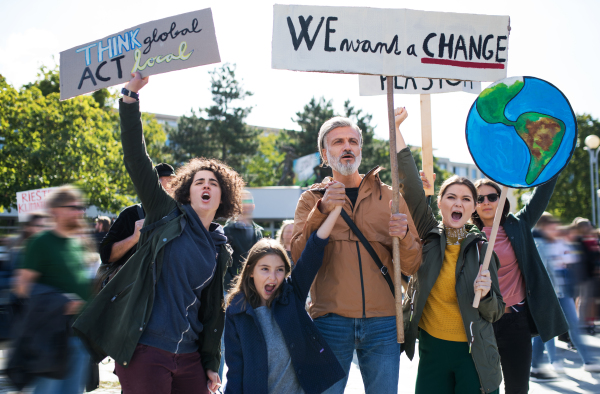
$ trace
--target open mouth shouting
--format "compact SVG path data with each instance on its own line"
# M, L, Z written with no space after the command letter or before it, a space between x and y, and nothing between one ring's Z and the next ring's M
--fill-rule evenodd
M453 212L452 210L451 217L452 221L458 223L462 219L463 215L463 213L459 211L455 210Z
M209 191L203 191L201 196L202 202L208 203L211 199L211 196Z
M266 298L270 298L274 293L277 288L276 284L272 283L269 283L264 286L264 290L266 297Z
M354 153L350 151L347 151L343 153L340 159L342 160L349 159L347 160L354 159L356 157Z

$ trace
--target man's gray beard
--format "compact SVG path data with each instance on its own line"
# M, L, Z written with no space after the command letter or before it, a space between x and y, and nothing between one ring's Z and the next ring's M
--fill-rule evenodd
M339 173L344 176L349 176L356 172L361 163L362 157L362 153L355 157L355 162L346 164L341 163L340 158L331 156L329 151L326 149L326 153L328 164L331 168ZM344 154L342 152L341 156Z

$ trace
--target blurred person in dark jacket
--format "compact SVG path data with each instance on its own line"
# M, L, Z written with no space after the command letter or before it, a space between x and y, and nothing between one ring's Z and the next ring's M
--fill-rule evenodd
M583 364L584 370L588 372L600 372L600 365L581 338L574 299L575 291L573 272L570 266L577 263L578 257L573 248L564 238L564 233L558 225L558 220L548 213L544 212L533 231L535 243L541 258L549 274L562 309L569 325L569 336L575 346ZM556 373L564 373L564 368L561 360L557 358L554 338L544 343L540 337L534 337L533 342L533 347L531 377L540 380L556 379ZM543 354L544 346L548 354L552 369L544 368L543 363Z
M53 227L34 236L28 243L22 265L16 272L15 291L19 297L31 297L34 285L42 285L47 289L52 289L48 293L57 293L65 300L64 306L59 309L62 315L76 316L90 297L90 282L86 274L84 263L85 247L79 234L83 225L83 216L85 208L81 194L76 188L66 185L57 189L47 197L46 204L54 221ZM34 382L34 393L78 394L83 392L89 356L80 339L74 336L68 336L68 362L65 378L59 379L39 376ZM65 324L64 330L68 332L70 324ZM40 324L39 327L45 329L44 324ZM65 367L56 364L56 368Z
M106 216L98 216L95 220L95 225L93 237L95 242L96 247L96 251L99 252L102 241L108 232L111 226L111 219Z
M47 227L46 221L47 215L42 212L33 212L27 217L27 221L23 224L19 236L11 243L8 255L8 260L4 261L0 269L0 307L2 310L0 322L0 339L5 339L9 338L13 320L22 308L22 303L14 293L11 288L13 280L14 271L22 265L25 252L25 248L30 238L42 231Z
M574 243L579 247L581 266L580 271L581 281L580 285L579 314L580 322L583 326L593 328L595 320L597 316L598 301L600 286L600 248L598 235L589 220L584 218L579 217L575 218L571 226L574 231Z

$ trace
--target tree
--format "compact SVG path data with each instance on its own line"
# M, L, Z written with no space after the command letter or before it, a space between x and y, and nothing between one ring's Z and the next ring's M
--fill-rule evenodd
M16 207L16 192L26 190L58 186L69 183L79 186L85 193L89 203L101 209L117 212L134 200L135 192L123 164L117 113L112 107L101 107L91 95L81 96L61 102L55 86L59 86L57 70L42 69L40 79L17 90L10 85L0 75L0 137L2 144L0 148L0 183L3 192L0 196L0 208ZM166 138L162 128L155 120L145 116L146 141L151 154L158 153Z
M254 94L244 90L241 83L235 76L235 66L227 63L211 72L211 91L214 104L208 108L199 110L198 115L192 109L191 116L182 116L179 121L178 130L174 130L169 134L171 152L175 161L180 164L194 157L204 157L220 159L234 168L242 175L245 171L245 162L257 151L259 144L256 138L261 132L246 125L245 120L251 111L251 107L235 106L237 100L242 100ZM206 113L206 118L201 117L202 113Z
M317 151L318 134L320 129L324 122L330 119L336 115L333 108L332 100L326 100L323 96L317 100L313 97L304 107L302 111L296 113L296 118L291 119L300 126L301 131L286 130L291 142L291 146L294 148L296 156L301 157L313 153Z
M570 161L563 171L559 174L554 193L548 205L547 210L548 211L565 223L570 223L575 217L584 217L589 218L592 212L590 176L589 153L584 149L585 145L584 141L586 137L593 134L600 136L600 122L588 114L576 115L578 131L577 143ZM523 204L520 197L524 194L533 190L531 189L521 189L517 191L518 201L518 209L522 208Z
M275 186L281 175L281 168L277 165L284 160L285 154L279 152L277 148L276 143L278 136L273 133L264 133L258 137L259 145L257 153L250 158L246 164L247 174L246 178L248 186L252 187L269 186Z

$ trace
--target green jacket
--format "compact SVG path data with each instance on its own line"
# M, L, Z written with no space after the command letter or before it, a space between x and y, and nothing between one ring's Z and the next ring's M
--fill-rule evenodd
M556 179L536 188L529 202L516 214L509 214L503 226L515 253L519 267L525 281L526 289L526 302L532 322L532 335L539 335L544 342L568 331L569 327L557 297L548 273L539 254L531 231L545 210L552 195L556 183Z
M472 307L474 296L474 283L488 245L475 225L470 225L468 235L462 243L456 268L456 291L459 307L474 363L479 376L482 393L488 393L498 389L502 379L499 355L492 324L504 314L505 305L500 293L497 272L499 265L498 259L494 252L489 268L491 274L492 284L490 292L481 300L478 310ZM422 262L421 267L411 278L403 305L406 355L412 360L415 350L415 342L418 337L418 325L428 297L438 277L443 263L446 244L445 232L442 224L437 222L426 200L419 174L409 149L407 148L398 153L398 162L401 192L406 202L420 237L423 241Z
M165 192L158 180L158 176L145 149L139 103L127 104L120 102L121 134L125 164L140 199L146 211L145 227L157 222L179 207L180 215L153 230L142 234L138 243L138 249L118 273L105 287L88 306L73 325L74 331L82 338L96 363L109 356L122 366L128 365L152 312L155 293L155 286L161 273L164 254L164 246L181 234L187 222L186 210ZM220 350L221 338L224 326L223 291L223 278L231 260L231 248L225 244L220 248L215 277L202 293L199 315L204 328L199 336L199 351L204 369L218 371L221 357Z

